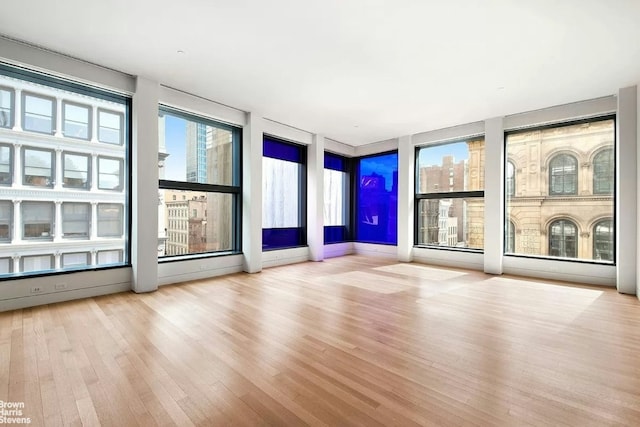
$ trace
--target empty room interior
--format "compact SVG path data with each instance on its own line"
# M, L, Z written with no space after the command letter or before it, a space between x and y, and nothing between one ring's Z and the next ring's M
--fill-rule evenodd
M0 424L149 426L290 425L370 426L545 425L640 425L640 215L640 96L640 1L549 1L251 1L6 1L0 19Z

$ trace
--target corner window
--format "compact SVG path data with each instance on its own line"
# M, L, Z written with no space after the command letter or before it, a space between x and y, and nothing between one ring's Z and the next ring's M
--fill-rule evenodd
M123 140L124 118L122 113L100 109L98 111L98 141L105 143L117 145L122 145Z
M263 140L263 156L262 169L263 183L262 216L263 250L302 246L306 245L306 147L265 136Z
M123 175L123 160L121 159L105 157L98 157L98 188L102 190L107 190L122 191L124 178Z
M28 240L53 240L54 222L54 204L51 202L21 202L23 229L23 239Z
M123 210L123 206L118 204L101 203L97 205L97 233L98 237L122 237L124 228L123 225L124 214Z
M53 150L29 148L24 148L24 166L23 183L27 185L45 187L52 187L54 183L54 164L55 160Z
M12 128L14 124L14 90L10 88L4 87L0 87L0 128Z
M13 180L13 147L9 145L5 144L0 144L0 185L11 185Z
M327 244L347 241L349 238L349 188L350 181L349 166L349 159L330 153L325 153L324 158L324 206L323 210L324 224L324 243Z
M614 218L615 189L615 118L608 117L508 132L505 139L506 157L515 164L526 165L526 177L513 183L514 193L508 194L509 175L506 167L505 221L509 218L518 218L517 242L511 252L505 238L505 253L517 255L551 257L612 263L614 252L606 248L615 246L614 241L606 240L615 235L615 224L613 220L598 230L601 237L596 239L596 226L592 224L593 218ZM549 224L549 218L561 217ZM610 235L604 232L610 229Z
M161 106L159 118L160 140L159 152L160 202L158 212L159 223L163 229L159 241L158 251L160 258L209 254L238 253L241 249L241 189L240 185L241 167L240 159L241 133L239 128Z
M91 159L90 155L71 153L64 152L62 157L63 165L63 186L67 188L74 188L89 189L90 185L90 163Z
M47 134L51 134L55 133L55 128L56 118L55 114L56 108L56 103L55 99L50 97L26 92L23 92L22 100L23 110L22 123L24 131L30 131Z
M86 140L90 139L91 123L91 107L79 104L68 102L63 102L63 133L65 137L77 138Z
M416 245L482 250L484 245L484 139L480 137L467 140L422 147L416 149L416 220L417 226Z

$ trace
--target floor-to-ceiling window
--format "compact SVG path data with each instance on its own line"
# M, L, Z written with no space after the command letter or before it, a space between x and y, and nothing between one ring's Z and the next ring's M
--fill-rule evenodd
M324 158L324 203L323 208L324 230L324 244L343 242L349 240L350 229L349 225L350 213L349 215L350 185L350 160L344 157L331 153L325 153Z
M262 183L263 187L262 212L262 245L264 250L294 247L306 245L306 147L264 135L263 143Z
M607 117L508 132L506 136L506 211L505 220L517 222L516 238L508 238L505 253L529 256L538 256L611 263L615 262L614 250L615 162L615 118Z
M25 273L45 274L55 271L88 269L110 265L122 265L128 262L129 148L130 144L129 129L130 99L123 95L7 65L0 66L0 274L10 277ZM112 136L108 141L100 137L100 117L101 111L119 119L110 124ZM98 255L105 252L119 254L106 260Z
M241 130L236 127L167 107L161 107L159 118L159 168L160 188L158 253L162 260L182 259L190 256L215 255L239 252L241 243L241 166L240 162Z

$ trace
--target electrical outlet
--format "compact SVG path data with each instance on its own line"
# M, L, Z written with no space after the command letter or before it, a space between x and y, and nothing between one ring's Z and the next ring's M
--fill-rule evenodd
M32 294L35 294L43 292L43 288L40 286L32 286L30 290Z
M67 289L67 283L58 283L55 285L55 289L56 291L65 290Z

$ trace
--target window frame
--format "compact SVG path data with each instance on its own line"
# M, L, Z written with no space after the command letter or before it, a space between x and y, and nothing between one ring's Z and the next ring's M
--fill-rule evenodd
M28 274L30 275L34 274L38 275L49 274L45 272L50 272L55 270L55 258L54 254L50 254L44 253L46 254L31 254L25 255L20 257L20 274ZM50 261L51 268L44 270L40 270L25 272L24 269L25 258L34 258L36 257L49 257Z
M77 202L63 202L60 209L61 217L60 221L62 229L60 234L62 239L67 240L89 240L91 237L91 230L92 206L90 202ZM65 236L65 224L72 222L82 222L77 219L69 220L71 219L65 219L65 206L69 206L71 205L83 205L87 208L86 229L86 235L81 235Z
M125 167L123 158L114 157L110 156L97 156L97 180L96 187L98 190L114 192L120 192L124 190L124 169ZM119 183L117 187L113 188L106 188L100 186L102 172L101 171L101 160L108 160L117 161L119 164L119 168L118 179ZM109 174L103 173L110 176L115 174Z
M616 153L615 148L612 146L603 148L596 152L593 157L592 168L592 194L597 195L609 195L614 193L615 189L615 162L616 158L615 153ZM597 183L596 168L597 160L606 153L610 153L611 157L611 164L613 168L612 175L612 180L610 184L611 190L603 191L599 189L596 192L596 181Z
M7 183L2 183L0 180L0 186L9 187L13 185L14 179L14 169L15 149L13 144L5 143L0 143L0 148L8 148L9 152L8 175L9 179Z
M614 180L612 193L604 195L595 195L592 188L592 196L611 196L613 208L612 213L613 225L614 229L613 236L614 260L611 262L604 262L592 259L553 257L548 255L544 255L517 253L506 253L503 246L503 256L518 258L546 260L547 261L602 265L611 265L615 266L617 263L617 254L616 250L617 240L617 179L617 117L615 113L608 113L595 115L591 117L582 119L570 119L541 125L520 127L505 130L503 133L503 146L506 171L506 165L508 150L508 136L517 134L578 125L611 120L613 122L612 143L610 148L613 149L613 162L614 168L613 172ZM503 190L504 219L509 218L509 210L508 197ZM560 150L549 157L549 161L557 154L564 152L567 153L567 150ZM547 195L541 197L557 197L561 198L563 196L550 196L547 188ZM547 235L547 251L549 246L549 239ZM580 177L578 177L578 186ZM571 197L570 194L565 197ZM548 229L543 232L548 232Z
M8 229L8 238L2 238L0 235L0 245L2 244L11 243L13 239L14 229L13 231L14 225L14 204L12 200L8 200L4 199L5 200L0 200L0 204L6 204L8 206L8 210L9 214L6 222ZM3 224L2 220L0 216L0 224Z
M579 181L580 175L579 171L580 167L579 162L575 155L564 150L554 153L549 157L548 164L548 189L547 194L550 196L558 196L560 197L575 196L579 194ZM553 178L554 178L552 165L556 160L562 158L564 160L568 158L572 159L575 164L575 171L573 175L575 176L573 188L571 192L565 192L566 182L565 178L568 174L566 172L562 173L562 186L563 190L560 192L553 191Z
M550 222L547 228L547 236L548 256L554 258L576 259L578 255L579 244L580 230L577 224L573 219L566 217L557 218ZM565 230L568 225L572 226L575 233L574 249L575 254L574 256L558 255L552 255L551 253L553 245L553 235L552 230L555 224L562 224L562 246L564 250L566 254L566 236Z
M429 148L445 146L451 144L464 143L482 138L486 148L486 139L484 134L478 134L449 140L421 145L415 145L414 150L414 247L418 248L451 251L479 253L484 253L484 244L482 249L478 248L449 246L432 244L419 243L419 239L420 229L419 225L420 213L420 201L426 200L459 199L480 198L485 199L485 190L476 190L454 191L449 192L445 191L437 191L420 193L420 171L419 158L420 150ZM450 171L450 177L453 172Z
M354 194L353 187L353 179L354 159L325 150L324 155L323 180L324 180L324 170L333 170L346 174L346 178L343 191L343 207L344 209L343 216L345 224L332 226L323 224L323 245L348 242L353 241L353 197L350 197ZM333 166L330 163L328 168L327 166L328 157L336 159L343 163L343 167ZM343 238L336 238L337 234ZM323 205L324 203L324 193L323 195Z
M45 200L43 201L23 201L21 204L21 220L22 240L27 241L53 241L56 232L55 227L55 214L56 216L55 207L55 203L52 201ZM27 224L24 217L25 206L30 205L43 205L48 203L51 214L51 218L49 224L49 231L47 236L26 236L26 228L25 228ZM44 224L44 222L37 222L33 224Z
M21 151L22 169L22 182L24 186L34 187L53 188L55 184L56 172L56 157L54 149L44 148L38 148L30 146L23 146ZM50 168L49 184L43 185L33 184L28 182L27 179L26 169L27 167L26 161L27 155L27 150L43 152L46 152L50 154L51 161ZM37 175L29 175L32 176L39 176Z
M232 222L230 231L232 249L158 256L158 263L177 262L185 260L242 254L242 152L243 146L242 139L243 133L241 127L211 119L205 116L197 115L163 104L159 104L159 115L168 114L186 120L229 131L232 135L232 185L200 183L186 181L187 176L184 177L185 181L159 179L158 191L166 190L189 191L217 194L228 194L232 195L231 210ZM179 200L173 195L173 201L165 200L165 207L168 202L180 202L184 200ZM169 215L169 210L167 206L165 212Z
M64 100L62 102L62 133L65 137L75 139L90 141L92 138L92 134L93 108L92 106L72 101ZM82 108L86 108L88 111L86 127L87 125L87 137L80 137L67 134L66 123L66 106L73 106Z
M15 125L15 89L7 86L0 85L0 91L4 91L8 92L10 97L9 102L9 116L8 125L1 125L0 123L0 128L8 129L12 129ZM0 113L1 115L1 110Z
M124 138L125 122L124 113L118 111L97 107L97 119L96 134L98 142L111 145L122 146L124 142ZM118 134L118 143L109 142L101 139L101 135L100 131L102 127L101 124L101 113L105 113L114 115L118 116L120 126ZM112 129L111 127L106 129Z
M124 206L123 204L115 202L110 202L106 203L98 203L96 206L96 236L99 238L114 238L118 239L123 238L125 229ZM102 233L101 235L100 228L101 222L105 220L109 220L109 218L101 218L100 214L100 210L101 206L107 206L107 205L119 207L120 211L120 225L119 223L120 232L119 234L109 233Z
M302 144L290 141L265 133L262 138L263 150L262 160L264 172L264 157L276 160L298 164L301 169L298 178L298 199L299 203L298 212L298 227L275 227L267 228L261 227L262 231L262 251L265 252L276 250L288 249L308 246L307 235L307 146ZM271 155L265 155L265 145L268 141L274 143L292 147L292 149L299 150L299 161ZM267 246L264 242L269 240L266 236L270 234L274 234L274 239L287 234L292 235L297 235L297 244L291 245L278 245L278 244ZM264 211L261 218L261 224L264 219ZM260 203L263 203L264 195Z
M62 162L62 186L65 188L69 188L91 190L92 181L91 183L92 176L92 158L91 154L81 153L77 152L63 151L61 156ZM66 164L66 156L68 155L81 157L85 157L87 160L87 181L85 185L72 185L65 183L65 175L67 171Z
M593 259L603 263L614 263L616 259L616 248L615 241L616 243L615 232L615 225L614 218L602 218L594 222L591 232L592 232L592 243ZM596 233L598 226L607 222L611 223L612 233L611 246L611 250L612 260L603 260L602 258L596 259L597 246L597 233Z
M44 95L39 94L25 90L23 90L21 96L21 108L22 130L28 132L32 132L47 135L55 135L56 131L57 119L57 100L55 97ZM27 96L46 100L51 102L51 115L49 118L51 121L51 131L48 132L31 129L26 128L26 118L27 114L26 103Z

